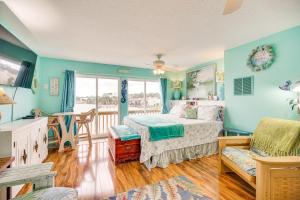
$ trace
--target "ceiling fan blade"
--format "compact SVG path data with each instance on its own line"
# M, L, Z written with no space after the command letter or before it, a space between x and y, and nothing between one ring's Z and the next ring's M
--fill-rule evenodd
M239 9L241 6L243 2L243 0L227 0L226 4L225 5L224 12L223 10L223 15L227 15L232 13Z

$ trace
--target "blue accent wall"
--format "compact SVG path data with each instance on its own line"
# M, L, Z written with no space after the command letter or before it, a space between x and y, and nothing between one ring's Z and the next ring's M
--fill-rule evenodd
M267 116L286 119L292 119L299 120L299 116L296 111L291 111L286 98L296 97L293 93L280 90L278 86L287 80L295 81L300 80L300 26L298 26L266 37L225 51L225 102L226 106L225 115L225 127L242 129L249 131L253 131L261 118ZM271 67L261 72L253 72L247 65L246 67L247 58L252 49L265 44L273 46L276 54L275 61ZM250 96L234 96L233 91L233 79L253 75L254 77L254 95Z
M15 98L15 102L13 115L14 120L30 114L31 110L38 107L38 90L35 95L30 89L22 88L18 88ZM18 61L28 61L36 64L37 56L35 53L31 51L12 44L0 39L0 54L9 58L14 59ZM0 124L11 121L11 105L0 105L0 112L3 118L0 120ZM15 87L0 85L10 97L12 97L16 89ZM36 67L35 70L37 74L38 68Z
M224 60L225 59L221 58L219 59L218 59L203 63L193 66L185 71L175 72L167 72L166 74L168 78L169 82L168 87L168 93L169 99L173 99L173 95L174 91L172 87L171 86L171 82L177 80L183 81L182 82L183 84L182 85L181 92L182 96L186 96L187 95L186 80L186 73L188 72L197 70L212 64L216 64L217 68L217 71L224 71ZM224 97L224 84L222 83L217 83L216 93L219 97L220 96Z
M67 60L43 57L39 57L37 64L40 70L39 73L40 92L39 101L39 105L42 110L49 113L54 113L60 111L60 105L62 96L62 92L64 72L66 69L71 70L75 70L77 74L90 75L100 76L105 77L117 77L121 80L125 79L129 79L158 80L159 77L153 75L152 69L135 68L131 67L104 64L85 62ZM54 77L58 77L60 81L59 86L59 96L50 96L49 85L50 79ZM128 114L127 103L120 105L120 113L121 119ZM125 74L119 73L119 70L128 70L128 73ZM43 87L48 84L48 89Z

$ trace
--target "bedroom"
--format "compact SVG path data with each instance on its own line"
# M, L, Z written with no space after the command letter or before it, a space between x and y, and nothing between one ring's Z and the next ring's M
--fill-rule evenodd
M52 199L57 195L66 195L66 199L129 199L135 197L158 199L272 199L300 199L299 184L300 177L299 140L300 30L300 0L259 0L245 1L240 0L144 1L73 1L29 0L0 1L1 36L0 41L0 114L0 171L1 200L24 195L44 195L46 199ZM21 175L7 177L9 173Z

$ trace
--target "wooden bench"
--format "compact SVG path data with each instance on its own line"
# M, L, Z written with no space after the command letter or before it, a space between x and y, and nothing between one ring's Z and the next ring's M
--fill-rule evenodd
M112 157L115 164L116 164L128 161L139 160L140 156L141 148L140 143L140 139L136 139L125 141L121 141L120 137L115 132L111 127L109 130L108 144L109 146L109 151Z

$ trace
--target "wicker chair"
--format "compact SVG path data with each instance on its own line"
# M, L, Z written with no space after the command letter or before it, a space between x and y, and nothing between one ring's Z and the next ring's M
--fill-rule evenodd
M48 133L51 129L52 130L54 135L53 136L53 140L48 142L50 143L48 144L57 143L55 144L59 145L61 141L61 139L58 127L59 127L59 123L57 117L53 116L49 116L48 119Z
M263 154L265 152L256 152L251 149L251 136L230 136L228 137L219 137L219 171L221 175L227 172L233 172L237 174L256 190L256 200L265 200L300 199L300 156L294 156L272 157Z
M92 144L91 137L91 131L89 126L93 121L95 117L96 113L96 109L91 109L90 111L81 113L81 114L77 116L76 121L76 122L78 125L78 129L76 137L76 142L78 142L78 140L79 136L84 137L88 136L88 140L90 145ZM87 132L88 133L85 133L79 134L81 128L83 132L83 127L85 127Z

